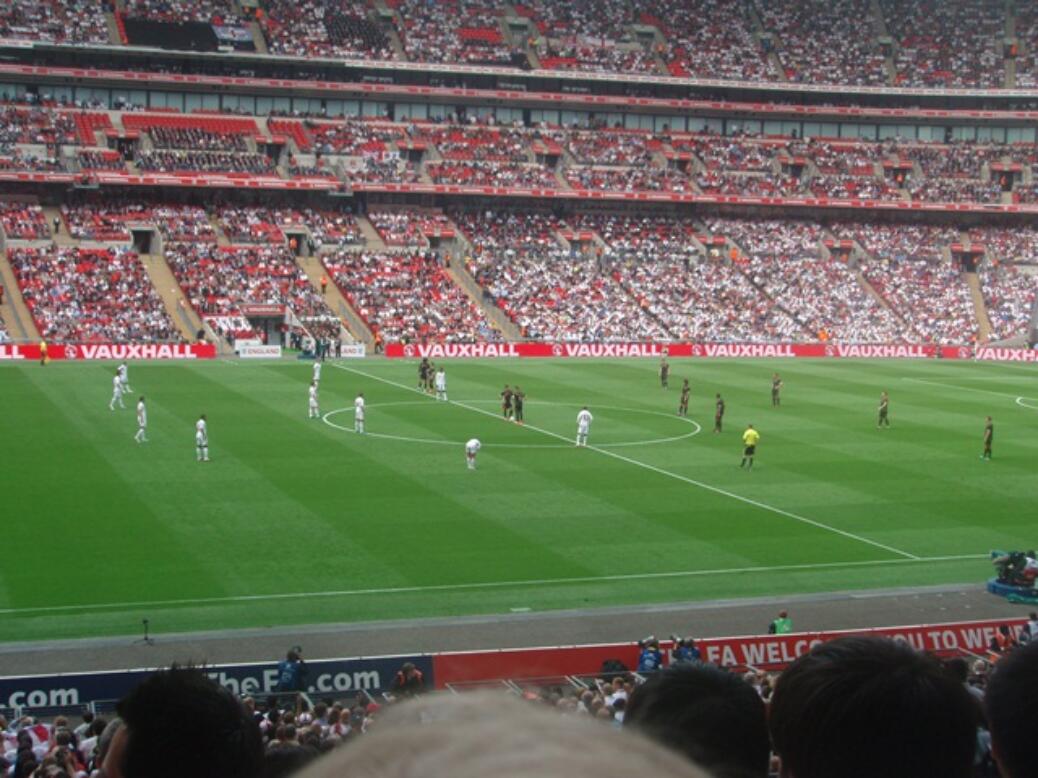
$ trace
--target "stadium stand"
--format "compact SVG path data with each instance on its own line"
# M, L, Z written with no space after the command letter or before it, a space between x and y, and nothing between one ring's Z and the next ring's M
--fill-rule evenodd
M282 55L354 58L367 58L381 60L397 59L388 37L379 24L371 20L371 7L369 3L358 0L343 2L327 2L323 0L306 0L299 2L288 0L270 0L265 6L267 12L262 22L270 51Z
M883 55L869 28L872 4L867 0L812 0L808 2L785 0L762 2L758 0L755 7L765 29L776 36L775 47L787 79L794 82L857 85L882 85L888 82Z
M0 223L6 240L45 240L51 238L51 230L43 210L39 205L35 205L12 202L0 202Z
M89 249L51 246L45 249L18 248L9 252L8 257L17 278L21 293L41 334L50 341L122 343L179 341L179 335L135 252L122 248Z
M470 64L510 65L526 59L506 41L500 27L500 21L504 8L488 0L452 0L440 3L428 3L421 0L397 0L391 5L400 18L399 35L408 58L417 62L456 62Z
M109 39L103 5L99 3L82 3L72 0L10 0L0 7L0 37L18 40L41 41L60 43L108 43Z
M428 250L410 248L399 252L337 251L322 257L325 268L340 290L369 328L386 342L433 343L459 343L500 339L499 335L482 312L448 276L440 259Z

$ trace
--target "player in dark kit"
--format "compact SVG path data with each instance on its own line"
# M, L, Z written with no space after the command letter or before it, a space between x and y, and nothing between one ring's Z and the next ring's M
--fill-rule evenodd
M778 374L774 373L772 379L771 398L773 406L780 406L781 403L780 398L780 391L782 386L782 382Z
M725 410L725 404L723 399L719 393L716 396L715 410L714 433L722 433L722 428L723 417Z
M986 461L990 461L992 456L993 428L992 416L987 416L983 437L983 452L980 458Z
M878 418L877 427L890 427L889 416L889 398L888 394L885 390L881 395L881 399L878 409Z
M513 420L518 424L522 425L524 421L523 411L525 395L521 390L521 388L516 386L513 392Z
M688 407L690 392L690 387L688 379L684 379L682 385L678 411L679 416L687 417L688 413Z
M504 389L500 394L502 401L502 410L503 416L506 420L510 420L512 418L513 410L513 398L514 394L511 388L507 385L505 385Z
M420 391L424 391L427 382L427 378L430 372L430 366L427 358L422 358L418 368L418 388Z
M426 393L430 394L434 393L434 381L436 368L433 363L429 363L426 371L425 382L425 389Z
M660 382L663 389L667 389L668 385L669 373L670 367L666 357L664 356L661 360L659 371Z

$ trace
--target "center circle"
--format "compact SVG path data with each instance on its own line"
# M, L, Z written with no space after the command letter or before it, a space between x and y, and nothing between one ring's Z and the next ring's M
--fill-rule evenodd
M657 416L675 420L693 427L691 431L680 435L625 442L596 444L596 448L618 448L655 445L683 440L699 434L702 430L702 426L693 420L658 411L596 404L596 408ZM432 445L455 446L464 446L464 441L452 441L365 431L365 437ZM483 442L484 447L495 448L530 449L560 449L572 447L573 443L562 443L528 444ZM365 405L366 409L407 406L432 405L460 405L457 401L446 403L439 403L431 400L400 401ZM355 412L353 407L331 410L322 416L323 423L342 431L358 434L353 428L330 420L334 416ZM529 401L526 405L571 406L567 403L541 401ZM497 405L499 401L491 400L464 401L464 405Z
M1032 402L1038 402L1038 400L1024 396L1020 396L1016 398L1015 402L1018 406L1030 409L1038 410L1038 405L1029 404Z

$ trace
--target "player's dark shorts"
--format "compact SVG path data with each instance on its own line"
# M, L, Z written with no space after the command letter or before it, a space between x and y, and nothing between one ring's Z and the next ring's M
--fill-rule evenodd
M744 452L744 456L753 456L755 453L755 444L750 446L746 446Z

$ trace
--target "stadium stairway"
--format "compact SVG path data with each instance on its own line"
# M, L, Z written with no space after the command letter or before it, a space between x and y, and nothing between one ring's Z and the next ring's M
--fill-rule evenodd
M353 339L365 343L369 349L373 348L375 336L348 302L337 285L330 281L325 292L325 301L328 306L342 321ZM296 256L296 263L303 271L314 288L319 291L321 287L320 283L321 277L331 277L318 255L304 256Z
M365 217L357 216L357 222L365 242L365 246L372 251L385 251L387 247L382 237L370 220Z
M67 223L62 217L60 208L52 206L43 206L43 210L48 225L53 225L56 218L61 222L61 231L53 235L53 240L56 245L61 246L75 246L79 243L70 236Z
M452 260L446 271L451 280L483 311L487 318L503 335L507 341L522 341L522 335L515 323L510 320L505 313L488 299L484 299L483 289L472 276L464 265L463 259L459 258Z
M162 300L168 314L177 327L182 337L193 343L197 338L197 333L205 328L199 316L187 299L164 258L164 254L151 254L149 255L140 255L140 259L153 286Z
M16 278L8 260L6 251L0 251L0 283L4 288L3 302L0 306L0 316L5 324L11 337L16 341L29 342L37 342L40 338L39 333L21 294Z
M979 330L979 339L980 343L986 343L990 340L993 330L987 310L978 273L972 272L966 272L962 274L969 289Z

